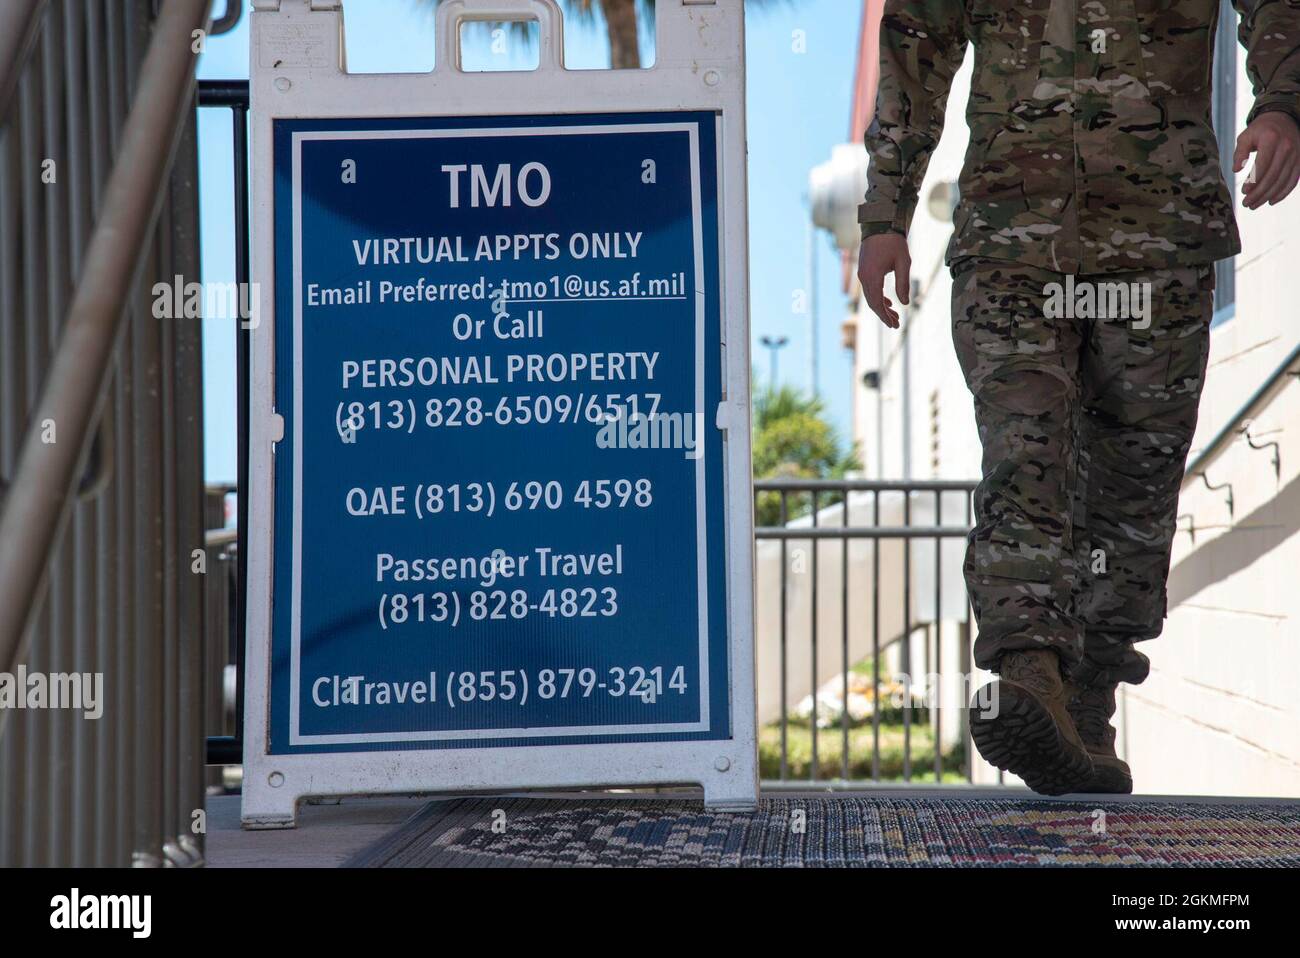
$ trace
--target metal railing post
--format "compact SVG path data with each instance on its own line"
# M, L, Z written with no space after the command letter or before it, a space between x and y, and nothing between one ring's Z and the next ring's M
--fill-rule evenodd
M33 49L47 0L6 0L0 7L0 121L7 113L12 97L17 88L27 57Z

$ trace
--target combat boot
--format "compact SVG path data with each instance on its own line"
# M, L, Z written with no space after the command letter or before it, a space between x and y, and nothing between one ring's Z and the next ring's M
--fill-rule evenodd
M1114 745L1117 733L1110 721L1116 709L1116 684L1084 686L1069 682L1067 686L1067 708L1093 764L1093 775L1078 791L1093 793L1115 793L1126 794L1132 792L1132 779L1130 767L1117 755Z
M970 707L970 732L981 755L994 767L1017 774L1033 790L1050 796L1078 791L1093 778L1093 764L1067 708L1067 693L1056 652L1050 649L1009 651L1001 658L998 678L980 691Z

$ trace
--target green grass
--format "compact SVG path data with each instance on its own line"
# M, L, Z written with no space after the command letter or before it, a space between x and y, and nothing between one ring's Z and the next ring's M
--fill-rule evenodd
M873 675L873 661L872 657L868 656L855 664L848 670L852 673L867 676ZM881 674L881 679L883 683L888 677L888 671L882 667Z
M933 736L926 711L917 709L910 729L911 781L935 782ZM812 730L807 721L791 719L787 726L787 778L793 780L810 780L812 767ZM901 719L892 715L880 727L880 777L882 781L903 781L904 729ZM817 730L818 765L816 780L840 779L842 775L843 731L837 726ZM849 728L849 779L872 779L873 728L869 721ZM765 781L781 778L781 728L778 722L761 727L759 734L760 775ZM951 747L942 754L943 782L965 782L965 776L961 772L962 754L960 747Z

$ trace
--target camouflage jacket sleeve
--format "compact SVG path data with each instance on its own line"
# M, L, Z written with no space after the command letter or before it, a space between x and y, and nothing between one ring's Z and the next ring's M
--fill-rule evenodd
M1285 111L1300 125L1300 0L1233 0L1233 4L1241 17L1237 36L1247 52L1246 70L1252 84L1255 102L1247 118L1247 124L1263 111Z
M867 194L858 215L863 237L888 230L907 234L930 156L940 138L951 81L963 59L967 42L963 0L887 0L880 27L880 73L874 118L864 137L870 159Z

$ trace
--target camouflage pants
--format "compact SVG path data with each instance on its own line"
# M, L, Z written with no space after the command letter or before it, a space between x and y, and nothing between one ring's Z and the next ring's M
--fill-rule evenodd
M1179 490L1195 426L1207 359L1214 273L1210 265L1076 278L1000 260L968 259L954 264L953 339L973 399L984 459L964 571L979 630L973 656L980 667L995 670L1004 651L1049 646L1058 651L1065 670L1080 682L1141 682L1148 673L1148 660L1132 644L1159 635L1166 612L1166 587Z

